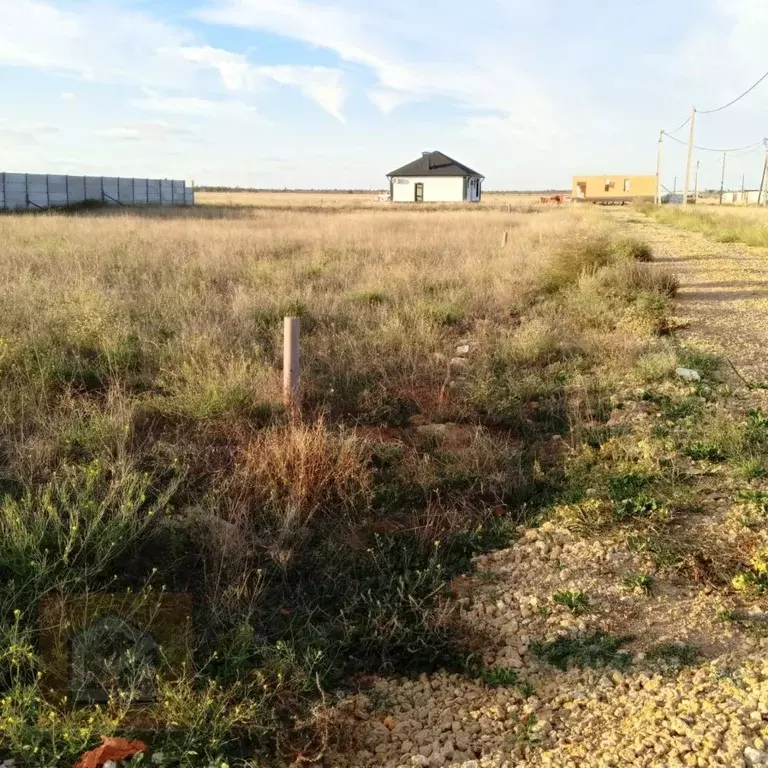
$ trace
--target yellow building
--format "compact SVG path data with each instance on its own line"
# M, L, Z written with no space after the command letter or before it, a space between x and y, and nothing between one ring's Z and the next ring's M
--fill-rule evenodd
M635 201L654 201L656 193L656 175L603 175L601 176L575 176L573 180L572 195L573 200L596 203L609 204L623 203Z

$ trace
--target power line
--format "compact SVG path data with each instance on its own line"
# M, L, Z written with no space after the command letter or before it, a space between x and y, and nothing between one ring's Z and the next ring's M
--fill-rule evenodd
M725 153L738 152L758 148L764 144L764 140L761 140L752 144L742 147L724 149L722 148L710 148L694 145L694 148L701 151L705 151L721 153ZM662 131L663 134L677 143L687 146L688 142L671 135L665 131Z
M701 114L709 114L721 111L731 106L746 96L768 77L768 72L766 72L753 84L746 90L734 99L723 105L714 109L706 110L695 110Z
M667 135L669 135L677 132L687 125L690 121L690 115L686 120L673 130L669 132L665 131L662 132L666 134Z

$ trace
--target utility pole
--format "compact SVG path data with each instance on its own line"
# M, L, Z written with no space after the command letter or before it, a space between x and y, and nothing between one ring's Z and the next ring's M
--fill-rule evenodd
M741 200L742 204L746 204L745 191L745 175L743 172L742 176L741 189Z
M687 205L688 201L688 194L690 186L690 178L694 144L694 136L696 109L694 105L691 111L690 122L690 126L687 158L683 197L682 205Z
M674 177L673 186L673 194L676 194L676 190L677 176Z
M655 204L660 205L662 201L662 183L661 179L662 167L663 132L663 131L662 129L659 134L657 156L656 187Z
M695 173L694 196L694 202L698 202L699 184L699 171L700 161L697 160L696 165Z
M758 197L758 205L762 205L766 182L766 177L768 174L768 139L764 139L764 143L766 147L766 149Z
M727 153L725 152L723 153L722 170L721 176L720 197L720 205L724 204L723 203L724 182L725 174L726 161Z

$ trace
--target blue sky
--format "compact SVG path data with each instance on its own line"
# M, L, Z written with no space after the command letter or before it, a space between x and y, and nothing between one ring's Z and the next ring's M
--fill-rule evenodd
M694 104L706 110L730 99L768 69L768 1L762 0L453 0L0 0L0 171L178 177L204 184L234 184L263 187L382 187L385 173L430 149L440 149L485 174L487 189L519 189L569 186L574 173L654 173L659 129L677 127ZM697 144L713 147L739 147L768 135L768 81L732 109L698 119ZM757 186L762 163L760 151L729 157L726 186ZM685 148L668 140L665 146L664 185L682 184ZM700 152L702 186L719 186L721 156Z

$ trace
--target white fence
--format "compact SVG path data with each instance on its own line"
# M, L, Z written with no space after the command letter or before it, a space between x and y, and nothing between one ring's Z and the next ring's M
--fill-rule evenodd
M725 204L740 204L757 205L767 203L768 195L764 190L761 197L761 190L745 190L743 191L732 191L724 192L722 196L722 202Z
M194 205L194 189L181 180L111 177L78 176L41 174L0 173L0 209L42 209L55 206L64 207L88 201L95 201L115 205Z

